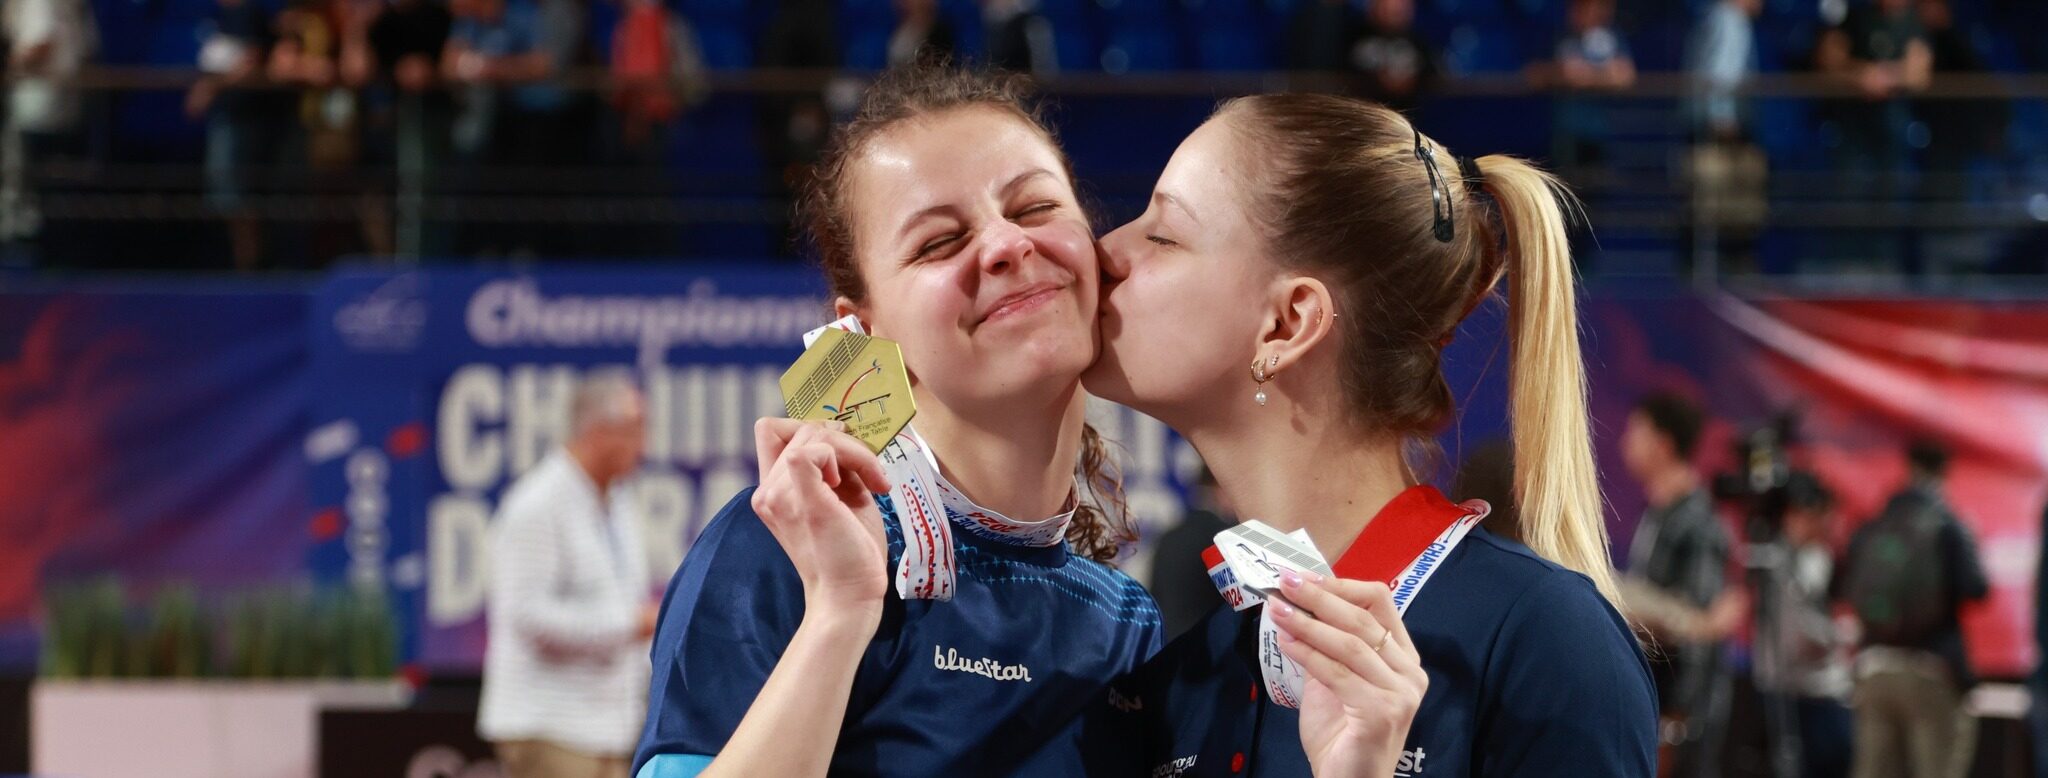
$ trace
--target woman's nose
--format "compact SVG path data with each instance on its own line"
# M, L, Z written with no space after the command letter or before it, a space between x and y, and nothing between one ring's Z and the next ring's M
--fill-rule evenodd
M1034 253L1035 247L1029 236L1021 226L1007 222L997 222L984 233L984 247L980 257L984 273L999 274L1013 270L1027 257Z
M1101 272L1106 282L1120 281L1128 277L1131 269L1127 248L1130 232L1127 226L1114 231L1100 239L1096 244L1098 261Z

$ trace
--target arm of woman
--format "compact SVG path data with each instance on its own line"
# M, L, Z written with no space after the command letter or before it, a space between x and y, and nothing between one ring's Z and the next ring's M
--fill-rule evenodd
M717 741L721 712L702 708L728 701L746 685L732 677L749 674L682 668L694 651L686 642L693 639L711 649L762 651L775 635L734 634L753 630L741 599L782 600L757 586L737 586L716 597L670 595L656 647L657 679L647 735L643 738L640 777L756 775L823 776L829 767L860 661L879 623L887 586L885 538L872 492L889 488L879 462L862 444L838 430L782 419L764 419L755 428L762 477L748 504L761 523L737 532L766 530L794 568L803 598L800 618L778 655L756 657L773 665L729 737ZM761 538L737 541L726 533L714 539L723 547L760 555ZM677 590L717 576L717 570L696 573L687 561L677 580ZM788 589L788 569L783 567L767 586ZM786 610L754 621L787 623ZM706 613L705 609L740 609L739 613ZM670 700L685 708L673 711L663 708Z

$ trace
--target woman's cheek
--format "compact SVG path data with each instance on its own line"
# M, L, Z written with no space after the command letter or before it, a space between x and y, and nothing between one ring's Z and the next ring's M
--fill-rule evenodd
M1092 279L1099 271L1092 232L1084 222L1061 221L1044 226L1041 241L1059 265L1080 277Z

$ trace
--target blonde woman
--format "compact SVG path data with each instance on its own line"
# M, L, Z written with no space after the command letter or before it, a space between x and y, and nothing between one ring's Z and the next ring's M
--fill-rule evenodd
M1102 746L1143 751L1141 769L1155 775L1301 775L1342 753L1377 746L1321 721L1347 696L1408 685L1416 654L1428 685L1393 767L1395 775L1652 775L1655 770L1657 706L1648 666L1619 613L1590 442L1562 189L1553 178L1512 157L1457 158L1385 107L1350 98L1269 94L1230 101L1178 147L1142 216L1104 238L1103 356L1083 377L1091 393L1134 407L1171 425L1197 448L1240 516L1307 533L1333 568L1337 580L1283 579L1285 599L1239 613L1223 606L1118 687L1119 697L1143 703L1103 715L1137 729ZM1454 504L1419 479L1414 454L1456 418L1439 361L1459 322L1499 285L1507 287L1518 544L1475 526L1488 508L1482 503ZM1271 699L1272 647L1317 674L1291 708ZM1402 612L1407 633L1346 613L1333 595L1360 587L1375 618ZM1380 656L1380 663L1335 661Z

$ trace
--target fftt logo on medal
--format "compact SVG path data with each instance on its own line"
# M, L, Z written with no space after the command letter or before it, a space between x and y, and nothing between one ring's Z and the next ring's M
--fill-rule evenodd
M828 327L824 329L779 381L789 418L846 422L849 432L878 454L899 433L916 412L900 350L895 342Z

